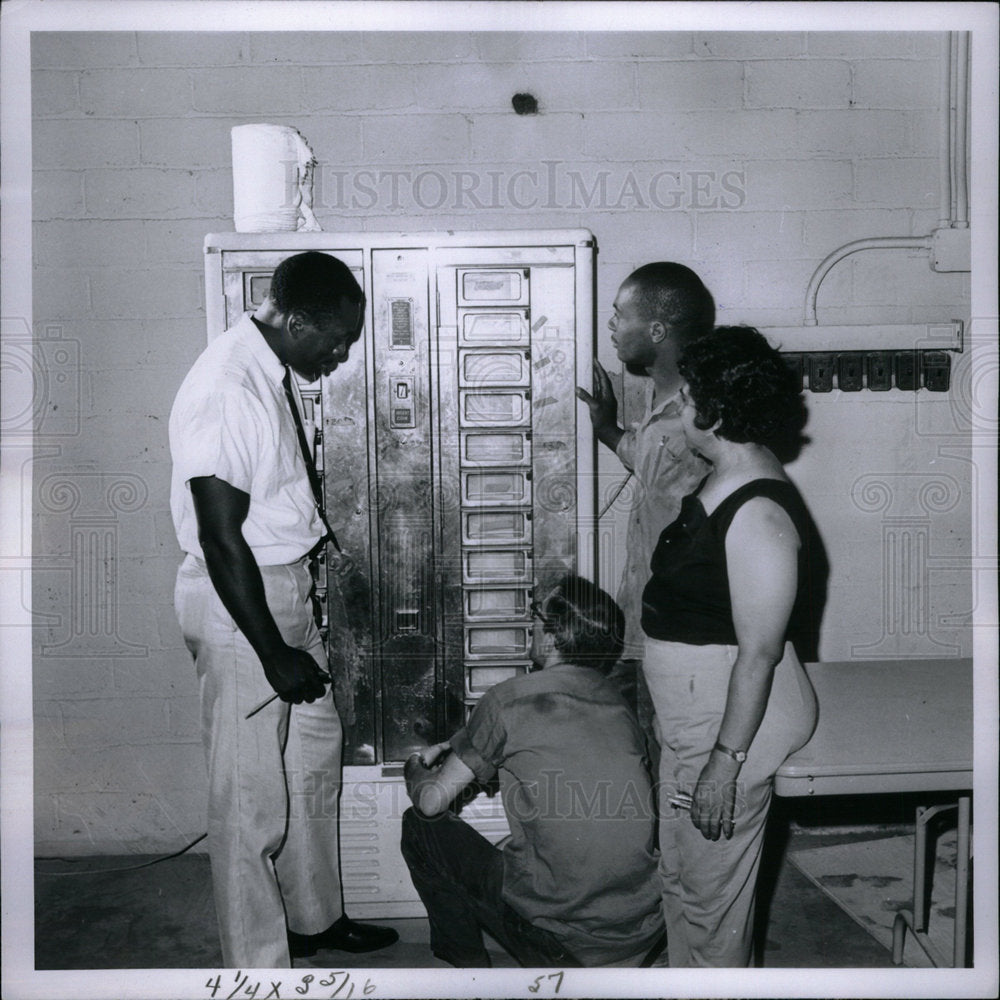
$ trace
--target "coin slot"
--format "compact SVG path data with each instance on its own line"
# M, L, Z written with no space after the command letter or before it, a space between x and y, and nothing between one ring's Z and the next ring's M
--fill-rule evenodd
M415 391L414 378L410 376L398 376L390 379L389 399L390 419L390 427L401 429L414 428L416 424L415 413Z

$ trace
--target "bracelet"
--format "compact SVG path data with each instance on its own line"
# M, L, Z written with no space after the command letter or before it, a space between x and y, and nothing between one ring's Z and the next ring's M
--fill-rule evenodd
M720 752L730 757L741 764L747 760L747 752L743 750L735 750L722 744L717 741L714 746L713 750Z

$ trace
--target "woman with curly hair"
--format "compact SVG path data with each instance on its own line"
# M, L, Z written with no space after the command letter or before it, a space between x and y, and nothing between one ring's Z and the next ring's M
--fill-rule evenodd
M816 699L794 648L795 630L807 611L809 517L801 499L768 444L801 419L800 387L779 355L757 330L747 327L721 327L690 344L678 365L684 379L682 419L687 444L711 463L711 470L695 492L684 499L679 517L662 532L651 560L651 578L644 589L642 623L647 639L644 668L661 736L660 799L660 868L670 967L750 965L756 882L774 775L787 756L806 743L815 726Z

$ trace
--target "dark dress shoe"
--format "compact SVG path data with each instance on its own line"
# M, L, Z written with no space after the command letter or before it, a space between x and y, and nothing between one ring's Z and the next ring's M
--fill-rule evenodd
M310 935L304 935L288 931L288 941L291 958L309 958L319 950L340 950L352 953L362 953L374 951L395 943L398 939L398 932L392 928L355 922L343 914L337 921L324 931Z

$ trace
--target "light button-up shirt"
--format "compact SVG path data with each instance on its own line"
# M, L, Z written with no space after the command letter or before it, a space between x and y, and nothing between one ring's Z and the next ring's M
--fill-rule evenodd
M203 559L189 482L192 478L214 476L250 495L250 509L241 530L259 565L289 564L305 556L324 534L283 384L284 368L247 313L235 326L212 342L197 360L180 387L171 412L169 430L172 461L171 510L181 549Z
M634 475L626 548L626 562L617 599L626 616L625 647L621 657L636 660L643 656L644 638L640 625L642 592L650 577L650 560L661 532L677 517L684 497L695 489L711 466L688 449L680 420L681 404L678 392L652 406L653 385L650 379L644 414L622 436L616 450L619 459Z

